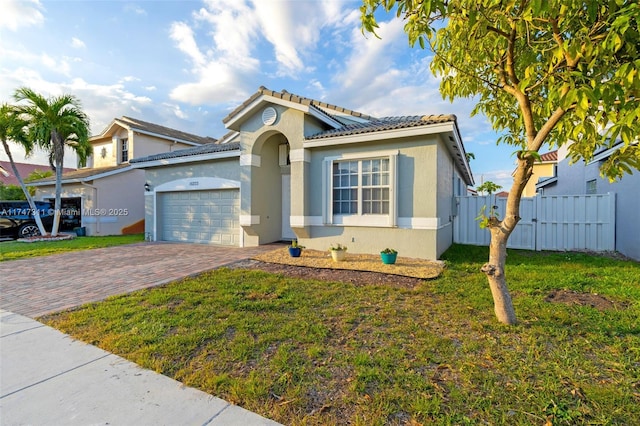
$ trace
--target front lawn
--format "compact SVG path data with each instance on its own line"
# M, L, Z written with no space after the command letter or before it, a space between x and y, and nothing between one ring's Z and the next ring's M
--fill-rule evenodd
M24 242L12 241L0 242L0 261L13 260L23 258L42 256L73 251L101 248L126 244L138 243L144 241L144 234L136 234L132 235L104 236L78 237L68 240L25 243Z
M542 253L510 250L507 273L520 324L509 328L495 322L490 292L479 268L487 259L488 248L455 245L443 256L449 267L438 280L426 281L413 291L408 289L295 279L258 271L223 269L160 287L110 299L43 319L50 325L156 371L287 425L509 424L514 425L573 424L640 424L640 263L574 253ZM611 302L609 309L544 301L555 290L571 290L578 294L597 294Z

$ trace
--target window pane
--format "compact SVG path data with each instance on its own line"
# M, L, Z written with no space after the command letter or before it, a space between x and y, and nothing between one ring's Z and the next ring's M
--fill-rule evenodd
M381 170L387 172L385 171L389 171L389 160L387 159L383 159L381 162Z
M389 214L389 203L388 201L384 201L383 203L382 201L382 214Z
M377 172L379 172L381 168L380 165L380 160L372 160L372 168L371 166L372 171Z

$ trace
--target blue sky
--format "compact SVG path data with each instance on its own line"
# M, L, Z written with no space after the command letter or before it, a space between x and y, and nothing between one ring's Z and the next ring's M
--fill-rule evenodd
M430 52L409 46L401 21L391 16L380 16L380 39L360 33L359 0L254 0L162 1L66 1L2 0L0 19L0 102L11 102L15 88L26 86L46 96L72 94L79 98L91 121L92 134L98 134L116 117L129 116L204 136L220 137L226 133L221 119L263 85L272 90L283 90L376 116L456 113L465 149L477 157L471 164L477 185L489 179L509 189L514 166L513 147L495 145L496 136L485 117L468 117L474 103L463 99L453 103L443 100L438 90L439 81L429 72ZM45 155L37 154L27 161L46 164ZM18 147L13 147L18 159L22 160ZM3 151L0 159L7 159Z

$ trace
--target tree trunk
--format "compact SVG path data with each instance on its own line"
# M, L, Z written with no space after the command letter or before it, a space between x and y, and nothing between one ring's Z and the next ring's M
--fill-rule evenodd
M58 235L61 213L61 201L62 183L61 185L63 169L64 147L64 141L60 135L55 131L53 131L52 135L54 155L56 179L55 186L55 196L54 209L55 211L53 225L51 235L55 237Z
M491 238L489 260L481 269L487 276L488 281L494 302L494 311L497 319L502 323L509 325L514 325L517 321L511 297L507 287L505 273L504 269L507 255L506 248L508 236L500 226L490 226Z
M488 226L491 234L489 261L482 266L481 271L486 274L493 298L495 315L500 322L509 325L515 325L517 321L511 297L507 287L505 269L507 253L506 248L509 237L515 228L520 219L519 210L522 193L532 174L534 158L530 156L526 158L519 158L518 165L514 174L514 182L508 196L505 215L502 221L495 217L490 218Z
M5 151L9 159L13 172L16 177L33 213L35 221L41 235L45 235L46 231L44 227L41 219L39 210L36 206L34 200L20 175L7 142L3 138L2 143Z

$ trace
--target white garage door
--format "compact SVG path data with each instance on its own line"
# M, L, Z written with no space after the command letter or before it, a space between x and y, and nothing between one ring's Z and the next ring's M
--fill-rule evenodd
M239 245L239 191L235 189L226 189L224 190L169 192L159 194L158 206L159 218L159 235L161 240L170 241L205 243L227 245Z

